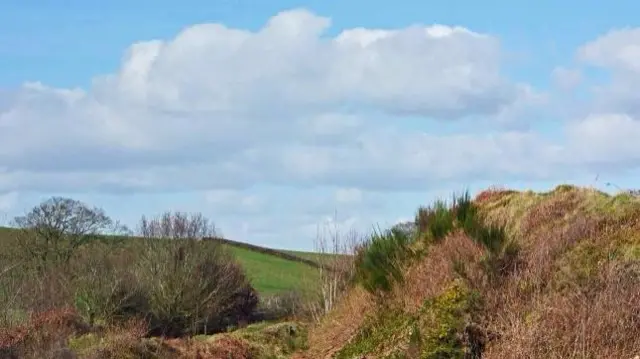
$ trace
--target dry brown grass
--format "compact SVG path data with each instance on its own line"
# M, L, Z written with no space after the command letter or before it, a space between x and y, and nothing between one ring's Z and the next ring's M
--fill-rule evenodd
M545 227L550 226L563 219L567 216L573 213L578 206L581 198L580 194L576 191L565 191L548 197L528 212L524 217L521 229L525 234L532 231L541 229Z
M640 294L640 283L636 274L637 262L631 268L615 260L604 262L600 259L594 272L598 275L577 283L574 273L563 274L563 282L558 284L560 259L579 245L589 245L605 255L611 244L607 241L623 230L638 233L640 227L631 230L639 218L633 215L621 216L614 220L601 212L588 213L582 209L588 190L570 189L549 196L532 208L523 219L523 230L520 239L522 266L497 288L488 288L484 290L486 324L489 329L501 333L501 339L491 344L485 353L486 358L596 358L631 357L638 353L638 298ZM587 254L578 253L577 257L583 257Z
M591 288L583 288L577 287L562 293L554 293L534 303L530 315L523 320L516 315L518 311L504 311L506 315L511 317L510 326L503 331L503 338L485 352L485 358L631 358L640 352L640 305L640 268L638 264L626 265L614 262L608 264L594 281Z
M406 271L404 284L394 287L392 297L394 302L410 313L415 313L422 305L425 300L441 293L457 275L454 267L457 263L464 266L466 274L472 276L474 281L483 281L482 275L477 267L481 258L485 254L485 250L462 232L458 232L448 236L443 240L429 249L428 255L422 260L414 264Z
M173 339L165 341L164 344L173 351L173 358L211 359L251 359L253 354L248 343L240 339L229 336L223 336L213 341L209 342L190 339Z
M305 354L305 358L314 359L329 358L351 339L355 336L358 330L369 314L372 314L375 306L373 296L361 288L357 287L350 290L343 300L338 303L332 312L329 313L318 326L312 329L309 334L309 342L310 350Z
M493 186L477 194L474 200L477 203L482 203L488 201L495 201L500 199L504 196L509 194L516 193L513 191L500 186Z
M0 357L5 358L48 358L55 357L58 352L65 351L67 338L73 335L82 334L88 332L89 328L74 310L69 308L62 308L33 314L25 324L12 327L6 327L0 328Z

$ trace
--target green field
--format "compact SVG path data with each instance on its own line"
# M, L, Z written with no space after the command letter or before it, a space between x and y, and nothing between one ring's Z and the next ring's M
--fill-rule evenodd
M315 283L317 283L319 273L317 269L307 264L286 259L252 250L231 245L226 245L235 256L238 261L244 268L253 285L261 294L266 295L281 293L294 290L307 291Z

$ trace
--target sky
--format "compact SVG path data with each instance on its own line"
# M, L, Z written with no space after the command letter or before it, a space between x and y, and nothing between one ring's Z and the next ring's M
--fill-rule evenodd
M565 182L604 189L637 187L640 163L640 29L637 17L640 4L632 1L516 2L502 0L430 2L422 1L360 1L152 0L93 2L74 0L2 0L0 8L0 220L4 224L51 196L67 196L104 209L110 216L134 228L141 215L153 216L167 210L203 213L214 222L224 237L277 248L313 250L316 238L335 231L364 233L412 218L418 207L467 189L474 193L491 186L545 191Z

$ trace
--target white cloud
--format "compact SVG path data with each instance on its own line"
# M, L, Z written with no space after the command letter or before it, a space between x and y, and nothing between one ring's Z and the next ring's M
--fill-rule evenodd
M254 242L315 237L318 223L368 231L375 224L410 215L385 210L386 205L398 205L385 192L447 187L445 192L479 182L562 179L601 168L622 168L640 165L640 152L635 145L640 134L640 29L614 30L577 50L581 63L604 68L613 76L595 88L590 114L574 121L553 123L545 111L566 106L563 96L552 97L529 84L512 81L502 75L503 50L498 38L464 28L438 25L386 29L350 28L329 36L330 19L299 9L278 13L257 31L230 28L221 24L200 24L188 27L172 38L139 42L128 47L116 72L94 77L87 89L60 89L36 82L0 92L0 189L0 209L9 208L24 191L117 193L181 191L197 193L205 208L232 238ZM584 89L591 73L586 69L557 67L550 75L560 90ZM264 193L255 189L255 184L281 186L282 192ZM414 209L415 192L404 205Z
M607 82L598 84L594 89L594 111L601 113L626 113L635 117L640 116L640 28L626 28L611 31L580 47L577 52L577 58L585 64L603 69L608 76Z
M363 200L363 195L362 191L356 188L340 188L335 193L335 198L338 203L357 203Z
M552 72L552 78L555 85L562 90L573 90L582 82L583 78L581 70L562 67L556 67Z
M9 93L0 93L0 141L0 189L134 191L248 186L259 181L293 182L323 180L344 160L352 166L354 159L375 167L388 166L376 162L387 158L364 139L365 151L354 149L354 139L383 125L375 114L407 114L439 119L497 115L518 104L524 86L510 82L500 74L501 50L498 39L463 28L438 25L388 29L347 28L334 37L325 35L332 20L298 9L276 14L256 33L219 24L200 24L189 27L171 39L134 43L126 52L118 72L95 77L89 89L58 89L31 82Z
M582 46L578 51L578 58L586 63L597 66L636 73L640 73L640 28L626 28L613 30Z
M627 120L591 117L567 127L567 143L553 142L532 131L514 130L495 133L471 131L445 135L412 129L403 130L403 114L443 120L466 117L492 119L503 124L540 115L550 99L528 84L510 82L501 75L501 49L498 39L460 27L438 25L397 29L349 28L332 37L325 34L332 21L303 10L293 10L274 15L263 28L255 32L229 28L220 24L201 24L187 28L172 39L137 43L128 48L118 72L96 77L90 90L58 89L32 82L11 93L3 93L0 110L0 191L77 191L127 192L211 189L215 204L244 211L259 210L264 200L234 196L217 192L220 187L236 191L260 183L293 186L329 185L347 189L413 189L440 182L463 183L480 180L545 179L595 163L618 163L623 158L635 159L631 140L617 141L616 147L606 145L619 129L627 138L633 133L640 110L637 99L640 82L636 76L621 76L597 91L601 112L630 116ZM581 60L633 74L637 30L607 34L579 50ZM578 73L558 67L553 75L567 87L578 81ZM355 194L335 193L343 201L356 201Z
M568 123L566 129L566 155L572 166L602 170L633 171L640 163L640 148L637 143L640 136L640 28L625 28L612 30L581 46L577 51L577 58L582 64L598 68L606 76L594 77L589 67L582 72L585 81L594 81L596 85L591 88L591 97L586 105L586 114L579 119ZM561 81L578 81L577 70L567 71L562 69L555 73Z
M568 144L573 152L572 154L576 163L584 163L592 165L624 166L640 164L640 147L638 143L640 136L640 121L625 114L593 114L581 121L572 123L568 127Z

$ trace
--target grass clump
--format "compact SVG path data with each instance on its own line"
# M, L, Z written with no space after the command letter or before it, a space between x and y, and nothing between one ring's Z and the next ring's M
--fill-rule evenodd
M393 228L384 232L375 232L358 252L355 261L355 279L359 283L368 291L375 294L389 292L392 288L394 282L402 282L403 278L403 263L407 260L412 257L412 250L410 246L412 242L412 238L406 232L396 228Z
M422 239L428 242L433 242L442 239L454 229L454 216L452 212L445 201L437 200L432 206L419 208L416 218L416 223L421 239Z
M480 209L473 201L468 191L460 195L454 194L450 205L442 201L436 201L433 206L420 208L416 217L416 223L419 229L421 238L428 243L438 243L454 230L460 230L487 250L487 255L485 261L485 266L488 272L492 275L506 272L511 266L519 250L515 242L508 239L505 225L487 222L480 214Z

